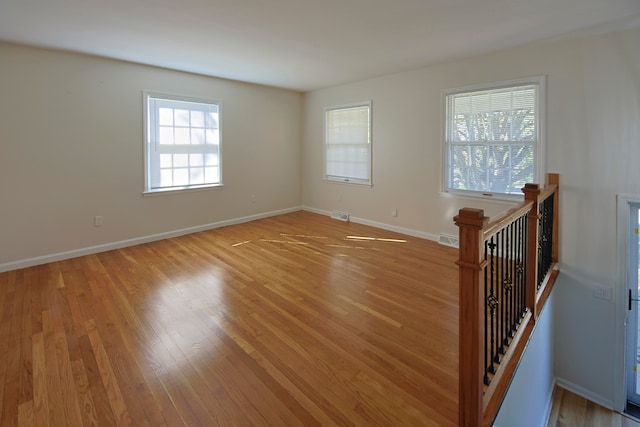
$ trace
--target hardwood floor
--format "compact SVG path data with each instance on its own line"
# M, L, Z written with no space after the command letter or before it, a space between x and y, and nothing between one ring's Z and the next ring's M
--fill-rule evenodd
M406 426L431 425L452 426L457 424L458 298L456 251L435 243L304 212L299 212L196 234L0 274L0 426L22 425L249 426Z
M557 386L554 391L552 407L547 425L547 427L585 427L589 426L598 427L640 427L640 423L634 420L589 401L569 391Z

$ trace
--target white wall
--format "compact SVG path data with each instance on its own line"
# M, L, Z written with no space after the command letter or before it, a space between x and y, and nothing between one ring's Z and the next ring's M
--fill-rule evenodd
M545 427L551 407L551 395L555 383L554 352L554 333L554 308L555 290L550 295L536 322L534 330L530 338L512 382L499 410L495 422L495 427L507 427L511 426L526 427Z
M640 194L640 27L627 30L571 40L542 43L312 92L304 96L303 204L317 210L345 210L358 217L434 235L444 232L457 233L451 219L462 206L481 207L490 217L504 209L505 205L441 194L442 170L442 91L449 88L541 75L547 76L547 137L546 170L561 174L560 219L560 257L563 274L557 284L556 307L558 311L556 341L556 375L576 391L611 405L621 385L615 380L619 366L615 356L623 344L615 339L622 325L615 322L616 314L621 310L624 284L616 283L616 193ZM322 181L322 132L324 107L369 99L373 100L373 189ZM593 298L593 286L614 287L613 299L609 301ZM398 218L391 218L392 208L399 208Z
M302 94L295 92L92 57L0 43L0 264L10 267L16 261L243 217L298 207L301 203L301 124ZM221 100L222 114L223 188L143 197L143 151L142 90ZM93 227L94 215L103 215L103 227Z

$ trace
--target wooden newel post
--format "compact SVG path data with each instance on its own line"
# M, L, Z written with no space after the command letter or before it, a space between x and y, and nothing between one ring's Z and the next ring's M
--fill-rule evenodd
M459 259L457 263L459 269L459 426L482 426L483 408L484 339L484 310L486 297L482 277L482 272L486 262L483 255L483 229L490 219L484 215L484 210L465 208L460 210L454 220L459 229Z
M521 189L524 194L525 201L531 201L532 205L528 215L527 224L527 246L526 269L526 292L525 299L526 305L531 311L534 323L537 317L536 302L538 271L538 261L539 255L538 251L539 245L538 241L539 225L539 220L540 216L538 199L541 192L539 184L527 184Z

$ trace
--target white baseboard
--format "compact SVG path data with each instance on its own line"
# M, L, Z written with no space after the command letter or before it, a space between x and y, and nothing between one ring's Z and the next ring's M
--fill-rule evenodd
M352 222L370 226L377 228L395 232L402 234L434 241L438 241L439 236L434 234L424 232L412 229L401 227L379 222L357 217L351 215L348 220ZM302 210L327 216L331 216L332 212L309 207L303 205Z
M21 260L0 264L0 272L10 271L63 260L107 251L160 240L213 229L231 225L238 224L269 217L303 210L301 206L274 211L232 219L176 230L145 236L77 249Z
M590 401L591 401L608 409L613 410L614 405L612 400L599 395L569 381L565 380L561 378L556 378L556 382L557 386L561 387Z
M242 217L176 230L129 239L92 246L25 259L0 264L0 272L4 272L63 260L122 248L180 236L246 222L269 217L303 210L323 215L330 216L331 212L303 206L290 208ZM415 230L351 216L349 221L411 236L434 241L438 241L438 236L436 235Z

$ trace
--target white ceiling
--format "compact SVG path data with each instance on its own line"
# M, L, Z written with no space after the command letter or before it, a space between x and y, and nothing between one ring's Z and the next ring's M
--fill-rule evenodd
M226 78L305 91L424 66L433 63L546 39L611 28L640 25L640 0L0 0L0 40L80 52Z

